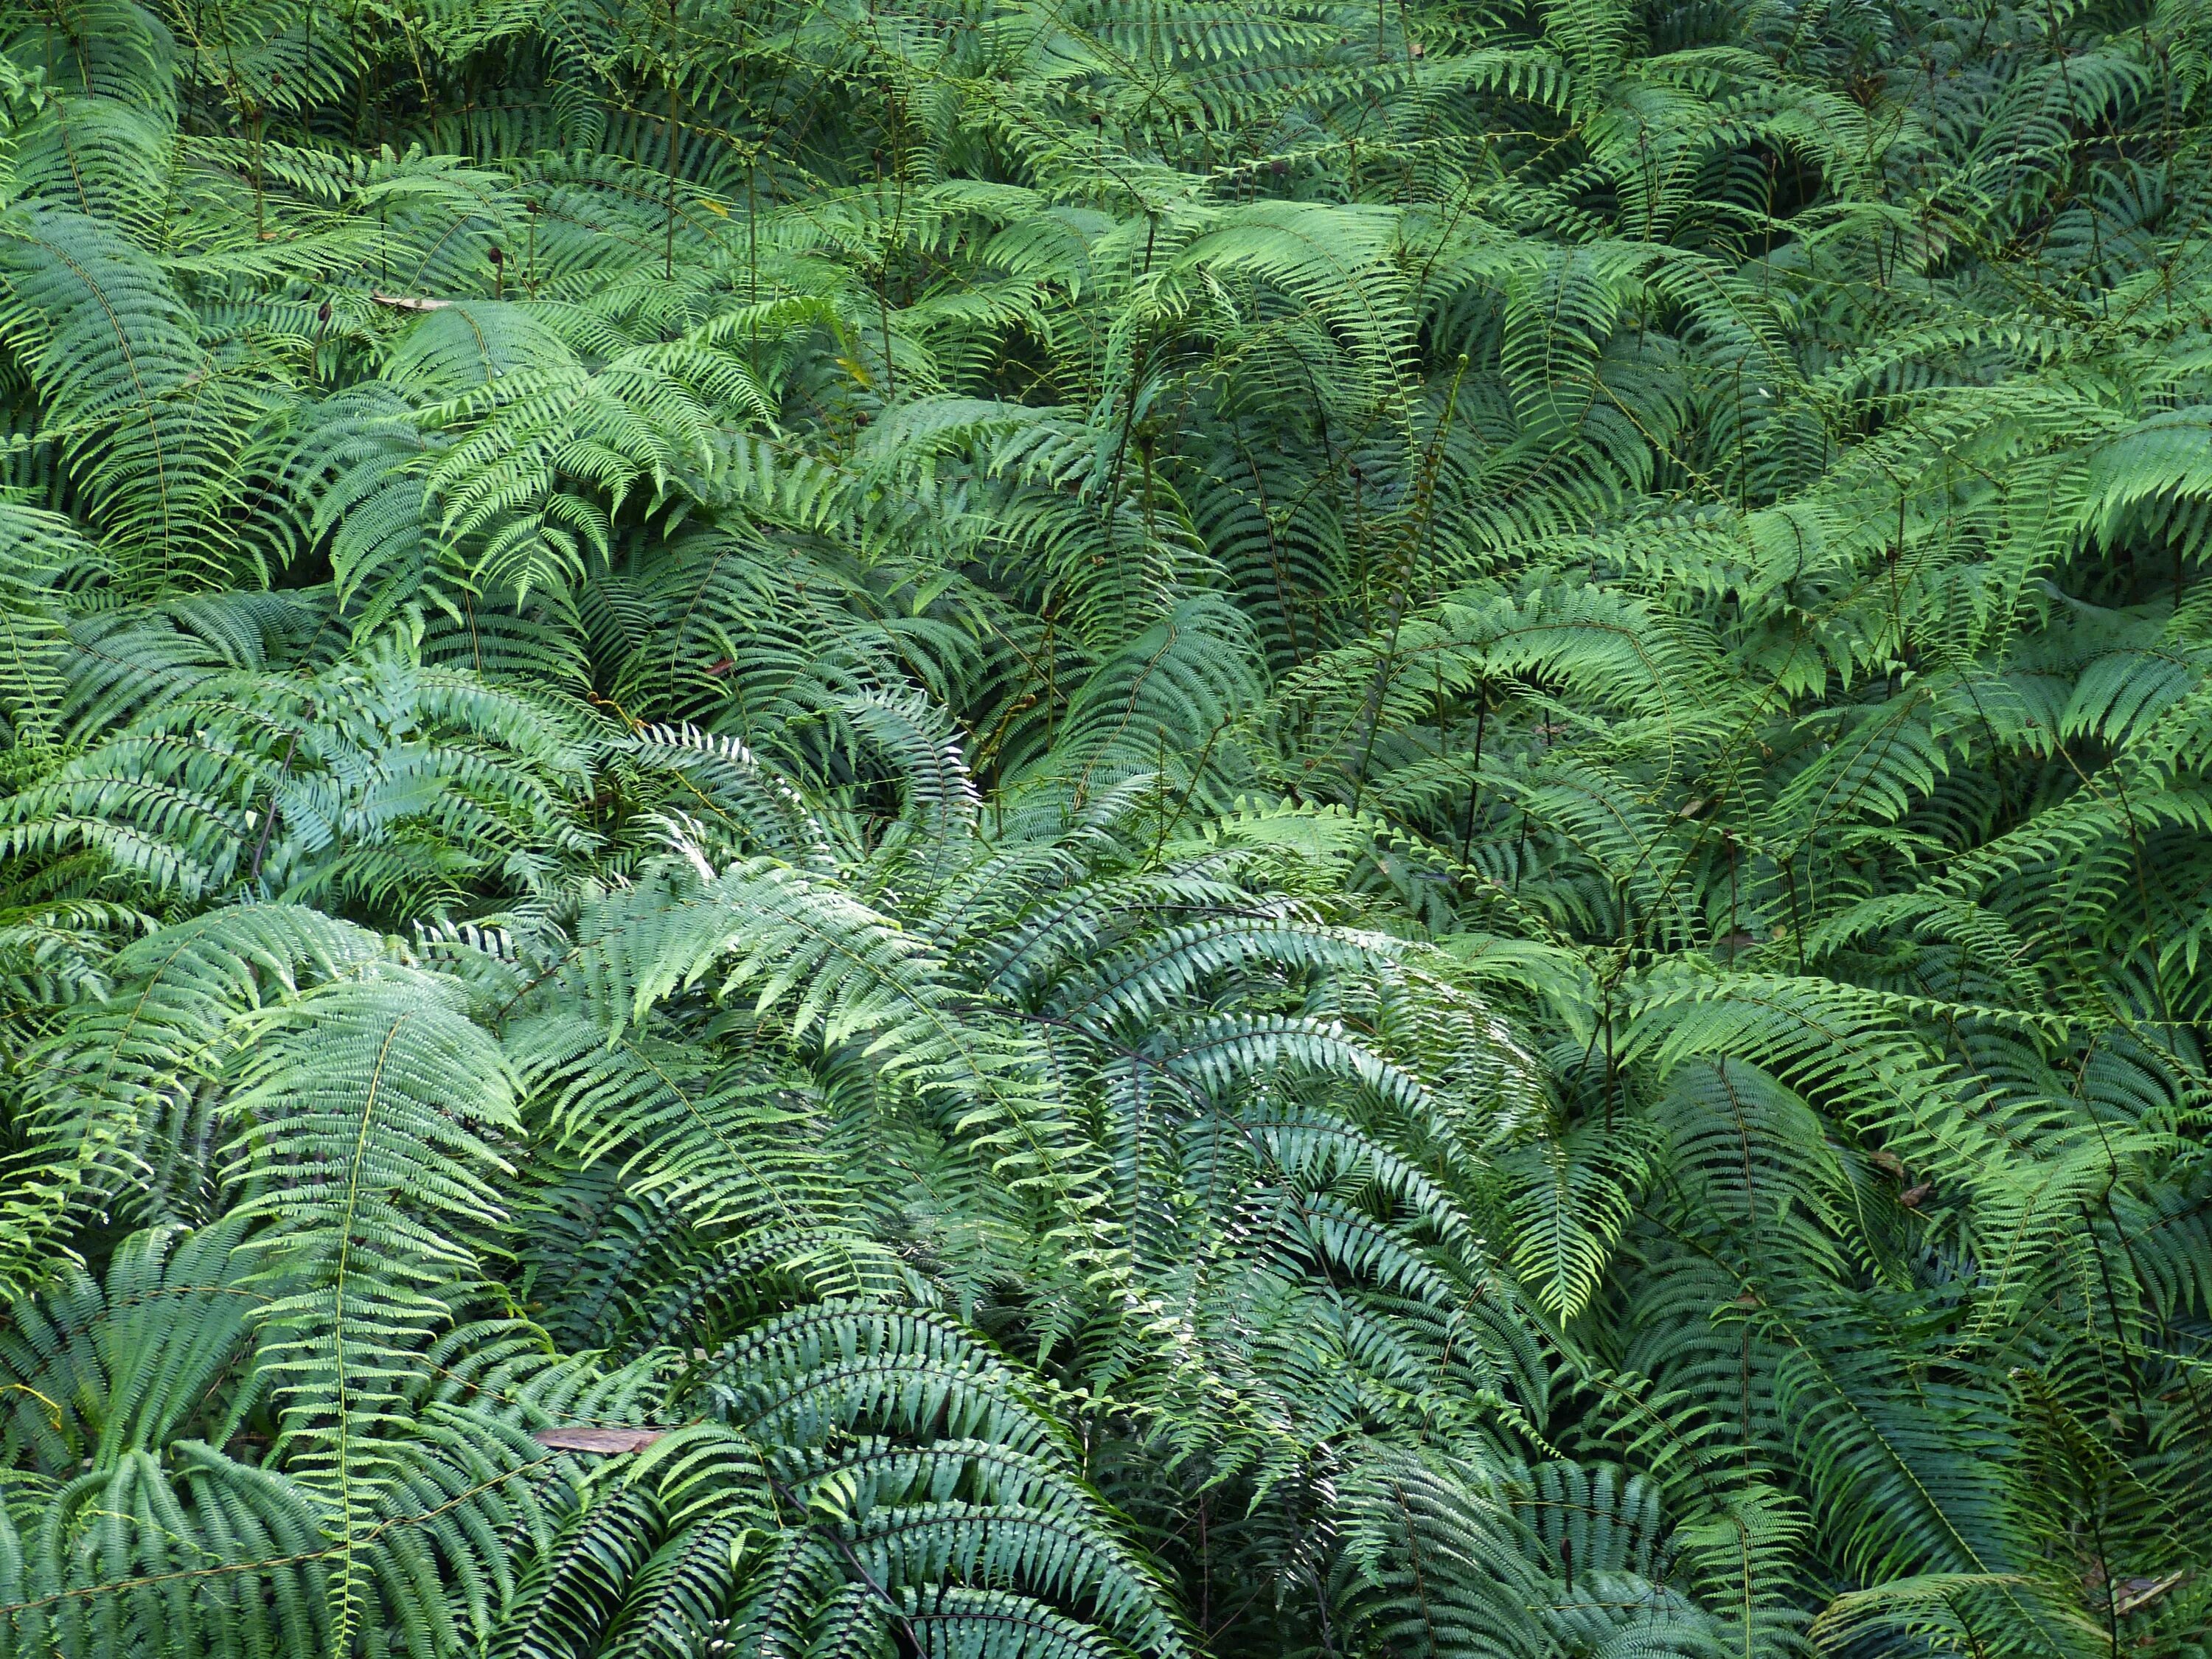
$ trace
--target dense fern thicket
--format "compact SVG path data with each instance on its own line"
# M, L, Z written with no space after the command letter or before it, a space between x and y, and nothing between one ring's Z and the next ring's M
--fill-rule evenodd
M106 1656L1678 1656L2206 1655L2212 1638L2212 18L2203 0L9 0L0 73L0 1652Z

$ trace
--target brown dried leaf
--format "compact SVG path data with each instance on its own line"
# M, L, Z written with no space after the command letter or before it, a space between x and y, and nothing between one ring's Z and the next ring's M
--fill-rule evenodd
M636 1451L650 1446L668 1431L647 1428L573 1426L540 1431L532 1437L538 1443L550 1449L612 1455Z

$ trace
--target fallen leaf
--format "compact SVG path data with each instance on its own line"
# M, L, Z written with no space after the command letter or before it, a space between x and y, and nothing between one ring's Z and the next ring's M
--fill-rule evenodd
M532 1437L538 1443L553 1449L609 1454L633 1452L649 1447L667 1432L664 1430L646 1428L574 1426L540 1431Z
M2186 1575L2185 1571L2178 1571L2162 1578L2129 1577L2118 1582L2113 1604L2114 1615L2124 1617L2134 1613L2179 1583Z

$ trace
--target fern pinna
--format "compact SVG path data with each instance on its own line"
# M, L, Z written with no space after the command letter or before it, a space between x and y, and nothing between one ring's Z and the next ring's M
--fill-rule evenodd
M2198 0L2118 6L1291 0L545 0L423 5L9 0L0 82L0 1653L46 1656L837 1656L843 1659L2203 1656L2212 1625L2212 13Z

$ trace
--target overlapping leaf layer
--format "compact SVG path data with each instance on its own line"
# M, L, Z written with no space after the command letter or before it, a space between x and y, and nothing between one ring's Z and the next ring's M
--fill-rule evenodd
M846 1659L2203 1657L2212 1600L2212 13L2201 0L7 0L0 94L0 1654L85 1659L661 1656Z

